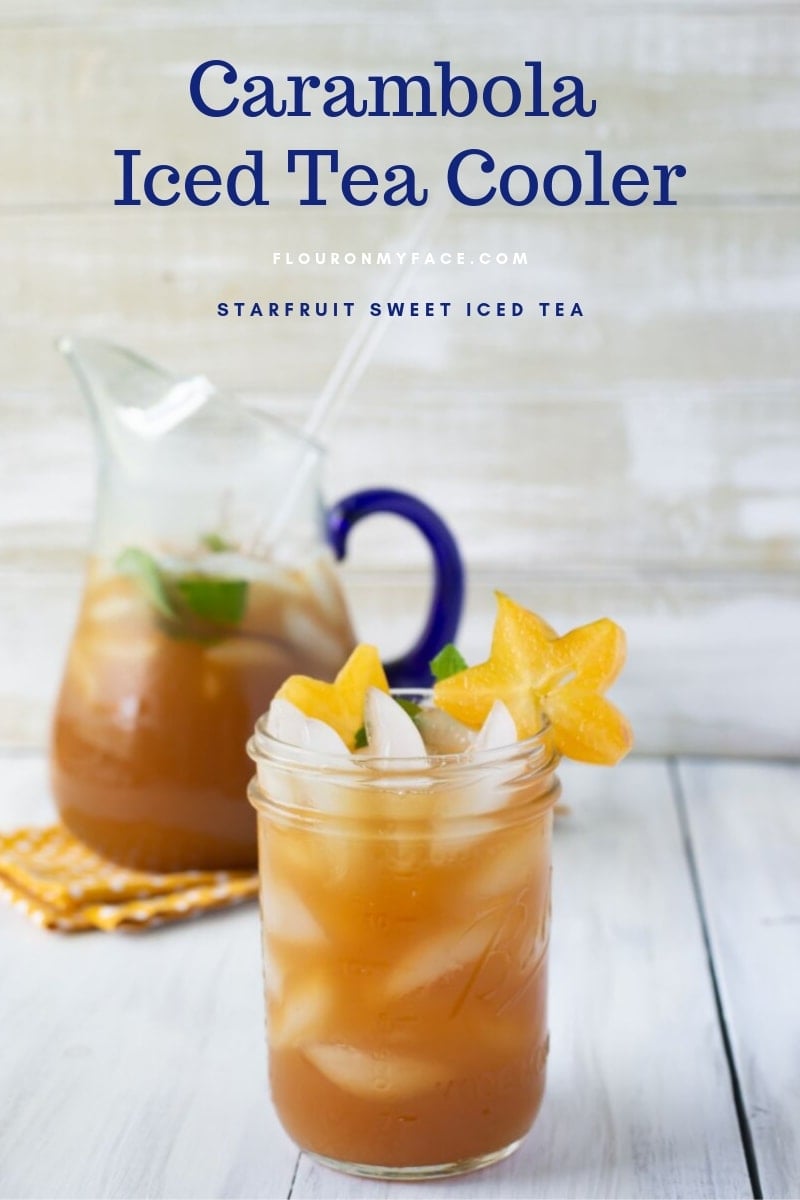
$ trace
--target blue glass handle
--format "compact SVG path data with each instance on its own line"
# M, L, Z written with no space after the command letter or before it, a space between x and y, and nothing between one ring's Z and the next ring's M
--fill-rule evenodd
M432 508L411 494L390 488L374 488L355 492L343 498L328 511L327 518L327 532L329 541L338 560L344 559L349 531L362 519L375 513L391 514L403 517L417 527L428 543L432 553L434 576L431 605L420 637L404 656L385 665L388 680L392 687L427 687L432 679L429 662L445 644L454 640L461 617L464 597L464 567L455 539L445 523Z

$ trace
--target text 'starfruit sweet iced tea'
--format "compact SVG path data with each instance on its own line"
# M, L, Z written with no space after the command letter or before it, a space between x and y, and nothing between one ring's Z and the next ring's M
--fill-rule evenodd
M431 693L389 694L374 649L360 645L333 684L295 677L283 686L248 746L258 770L249 792L258 813L262 916L271 1088L283 1125L300 1146L328 1164L360 1174L405 1178L454 1174L490 1164L510 1153L529 1130L542 1100L548 1045L546 1007L552 812L560 788L555 773L565 742L591 761L613 762L629 748L631 734L622 716L599 694L621 667L625 648L618 627L603 621L560 639L539 619L502 596L489 663L469 669L451 648L438 665L443 677ZM577 716L557 693L562 687L580 694ZM539 643L522 647L533 620Z

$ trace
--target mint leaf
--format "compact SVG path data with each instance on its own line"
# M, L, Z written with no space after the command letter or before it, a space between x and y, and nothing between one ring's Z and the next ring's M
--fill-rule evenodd
M235 544L227 540L218 533L214 532L210 532L201 536L200 541L202 546L213 553L220 553L234 551L236 548Z
M367 747L368 743L367 735L365 726L363 724L356 732L354 739L354 749L357 750Z
M174 586L185 606L193 615L215 623L226 624L236 624L240 622L246 610L248 586L247 581L198 574L178 577L174 580Z
M441 681L464 670L469 666L454 644L450 643L445 646L429 663L430 670L437 681Z
M152 605L162 616L174 620L178 618L178 614L170 599L165 575L153 557L143 550L133 547L128 547L116 559L115 566L118 571L134 579Z
M154 557L140 548L128 547L116 558L115 565L117 570L135 580L147 600L165 621L166 632L175 637L187 637L202 641L213 635L213 626L239 624L247 606L248 581L196 573L176 577L160 567Z

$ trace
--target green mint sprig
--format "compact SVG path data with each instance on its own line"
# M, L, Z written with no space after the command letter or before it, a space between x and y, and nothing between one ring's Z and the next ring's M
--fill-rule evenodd
M166 571L151 554L138 547L129 547L122 551L115 562L116 569L134 580L147 600L160 616L165 631L173 636L205 641L236 625L242 620L247 606L248 584L246 580L216 576L194 572L179 575Z
M148 602L164 617L170 620L178 620L178 614L170 597L165 575L154 558L145 551L136 547L127 547L117 558L114 565L119 572L135 580Z
M245 611L247 602L248 583L244 580L224 578L198 574L177 577L174 581L174 586L185 606L192 614L216 624L236 625L241 621Z
M434 677L437 682L444 680L468 668L468 664L454 644L450 643L443 647L435 657L430 661L429 666Z
M212 531L200 537L200 543L204 548L213 553L222 553L237 550L236 544L225 539L221 534Z
M368 746L368 739L365 725L361 725L355 734L353 748L357 750L365 748Z

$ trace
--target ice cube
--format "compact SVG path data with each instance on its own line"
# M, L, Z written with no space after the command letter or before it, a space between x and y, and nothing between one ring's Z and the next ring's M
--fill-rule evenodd
M349 629L350 621L341 591L329 553L319 555L307 562L303 568L307 584L314 596L322 612L344 628Z
M287 600L285 594L270 582L263 579L259 572L259 578L251 580L248 587L246 608L239 626L240 633L275 641L292 660L288 673L294 669L295 656L283 640L281 633L282 610Z
M510 761L491 762L484 765L472 784L465 788L461 795L461 813L476 815L490 812L503 806L505 799L504 787L520 773L520 766L513 756ZM487 752L513 747L518 742L517 731L512 717L504 702L496 700L473 742L471 753L474 757Z
M292 745L300 745L303 732L303 728L307 718L293 703L281 698L274 698L271 703L268 711L267 724L267 730L269 734L279 740Z
M462 816L479 816L502 808L505 801L504 786L519 769L517 765L500 764L485 766L473 782L462 788L458 796L457 811Z
M88 593L87 615L92 622L102 625L130 622L148 614L140 593L127 579L112 578Z
M480 960L489 950L496 935L501 919L491 913L491 920L484 917L465 929L448 927L415 945L392 968L386 980L384 996L386 1000L394 999L433 984L448 975Z
M306 718L303 734L303 745L309 749L321 754L350 757L350 753L347 746L339 734L330 726L315 718Z
M368 689L365 704L365 724L371 754L377 758L390 759L427 758L425 743L411 716L388 694L374 687Z
M328 671L333 672L338 671L347 655L348 647L344 646L341 638L314 619L306 612L293 605L287 605L283 613L283 632L288 642L302 652L313 665L313 672L316 677Z
M297 706L282 698L275 698L271 703L268 715L267 726L268 733L280 741L322 754L349 756L349 750L341 737L332 727L317 719L307 717Z
M457 754L467 752L472 745L474 734L469 728L443 710L433 707L424 709L416 718L417 725L429 753L434 755Z
M255 564L252 558L236 550L224 550L201 554L192 565L193 569L200 573L215 577L221 577L235 579L250 580L253 576ZM188 564L184 563L180 569L186 570Z
M88 704L114 704L123 698L145 689L148 673L156 666L159 647L157 634L124 629L114 633L103 627L93 632L85 627L77 632L68 660L67 673L69 685L77 687Z
M292 660L286 648L277 643L257 638L244 636L233 636L206 648L205 654L208 662L234 671L249 668L254 668L264 672L270 671L277 679L291 673Z
M265 989L268 997L276 1000L282 995L284 986L284 972L273 950L269 936L265 932L262 939L263 949L263 977Z
M401 1099L430 1090L449 1078L449 1071L440 1063L408 1056L390 1055L376 1055L352 1046L334 1043L315 1043L305 1049L306 1057L319 1071L338 1087L360 1097L371 1099Z
M254 570L254 578L252 598L262 598L266 601L285 603L295 603L302 600L306 595L307 590L303 578L297 571L275 563L258 560Z
M256 769L259 787L264 796L278 804L291 807L296 803L296 790L292 776L282 768L275 768L261 758L256 765Z
M269 1041L275 1047L297 1046L325 1035L324 1024L331 1010L330 986L321 972L314 972L292 982L285 990L280 1001L273 1000L269 1009Z
M509 710L502 700L498 699L493 702L492 707L481 728L475 737L473 744L473 752L478 753L502 748L512 745L518 741L518 733L513 719Z
M334 781L320 778L305 779L300 772L292 778L285 769L271 764L269 760L259 759L256 764L259 781L266 794L279 802L329 812L346 810L347 790ZM350 759L350 753L345 743L334 729L318 719L305 716L293 703L281 698L274 698L270 706L267 722L268 732L279 740L322 755Z
M100 630L90 636L90 652L98 659L109 660L112 665L147 670L149 662L159 655L158 635L151 631L123 631L115 632Z
M269 935L294 944L311 945L320 945L327 941L326 933L300 897L287 886L270 880L263 891L262 904L262 921L264 929Z
M532 827L510 831L501 837L492 837L487 840L486 848L474 873L470 875L464 886L465 893L480 903L508 892L518 892L533 881L543 870L547 874L548 862L547 847L542 830L538 824Z

